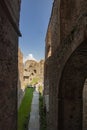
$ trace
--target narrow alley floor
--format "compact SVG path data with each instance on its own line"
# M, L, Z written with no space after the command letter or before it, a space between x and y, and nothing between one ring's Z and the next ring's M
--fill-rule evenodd
M33 97L31 108L30 118L28 128L28 130L39 130L40 126L39 119L39 93L35 91L34 90Z

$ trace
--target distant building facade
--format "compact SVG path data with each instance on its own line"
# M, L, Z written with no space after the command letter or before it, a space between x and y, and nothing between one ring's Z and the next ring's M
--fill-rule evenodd
M23 76L24 80L24 85L27 86L25 85L30 85L33 80L37 80L37 84L39 82L43 83L44 79L44 60L42 60L39 62L32 60L28 60L25 62L24 69L24 78Z

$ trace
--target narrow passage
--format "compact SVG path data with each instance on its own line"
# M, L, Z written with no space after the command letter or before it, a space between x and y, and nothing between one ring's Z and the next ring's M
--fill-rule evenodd
M28 128L28 130L39 130L40 126L39 119L39 93L35 91L34 90L33 97L31 108L30 118Z

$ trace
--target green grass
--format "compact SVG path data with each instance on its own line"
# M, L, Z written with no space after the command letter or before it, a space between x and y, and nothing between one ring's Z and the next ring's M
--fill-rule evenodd
M28 126L29 117L31 109L31 105L33 94L33 90L35 89L31 88L26 88L25 93L25 94L22 101L18 111L18 130L27 130Z
M43 104L43 97L40 93L39 96L39 106L40 120L40 130L47 130L47 126L46 117L46 111Z

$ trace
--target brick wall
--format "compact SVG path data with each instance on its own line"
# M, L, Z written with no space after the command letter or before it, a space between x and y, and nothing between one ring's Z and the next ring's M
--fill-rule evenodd
M19 19L15 20L15 17L13 13L11 12L12 10L13 9L8 6L7 7L6 1L2 0L4 1L0 1L0 129L3 130L16 130L17 128L17 89L18 71L18 53L17 55L18 49L18 35L20 35L20 33L18 27L18 23ZM13 8L16 13L16 8L19 8L20 5L19 5L17 0L15 0L15 2L17 6L15 8L15 5L12 3L14 2L9 0L7 1L11 3L11 5L14 5L14 7ZM16 17L19 18L19 12L18 10L16 14L15 12Z
M48 27L46 38L46 45L45 71L45 77L44 81L45 87L45 95L48 95L48 91L49 93L49 102L48 125L48 129L51 130L58 130L56 129L63 130L74 130L74 129L78 130L82 129L82 123L81 119L82 113L82 106L80 103L82 102L79 102L79 105L77 105L77 110L79 114L79 121L77 121L79 123L76 123L76 117L74 121L72 117L71 116L72 120L67 117L68 113L67 113L72 107L75 102L71 103L70 106L69 110L66 106L67 106L69 102L67 103L64 98L64 103L61 99L59 95L60 93L60 89L62 92L63 90L61 87L60 80L62 83L62 75L64 74L66 78L63 83L62 84L66 86L67 83L71 74L69 73L70 74L66 77L66 75L68 72L70 65L68 66L68 67L65 74L63 72L66 67L66 64L71 57L71 56L80 45L81 43L85 48L87 47L86 44L84 45L84 41L87 42L86 39L87 38L86 27L87 17L86 19L87 9L87 1L85 0L81 0L77 1L73 0L69 1L70 0L64 1L54 0L54 2L51 16L50 21ZM87 64L85 54L86 56L86 52L84 51L81 56L85 60L84 64L78 55L77 57L78 61L82 62L83 64L83 68L85 69L86 75L84 72L83 76L84 78L80 82L84 84L83 81L86 76L87 76L87 70L86 66ZM76 62L77 66L79 66L79 67L76 68L80 68L77 76L82 79L81 74L80 76L81 70L80 65L79 62ZM48 49L49 45L49 40L52 52L51 50L51 54L49 57L48 53L49 53ZM78 91L82 94L82 93L81 89L77 90L76 89L76 93L78 93ZM76 56L71 61L71 63L69 64L73 64L74 61ZM73 65L72 68L70 70L71 73L73 73ZM72 91L74 91L73 86L74 85L71 85ZM67 88L66 90L67 96L69 91ZM79 85L79 81L78 79L77 84L78 85ZM50 38L48 37L49 35L50 33ZM78 107L80 104L80 108L78 108ZM62 111L66 111L66 114L64 112ZM48 84L46 84L47 82L48 80ZM81 99L80 101L83 99L81 97ZM62 93L63 96L63 91ZM49 85L49 89L48 87ZM79 112L80 110L80 114Z

